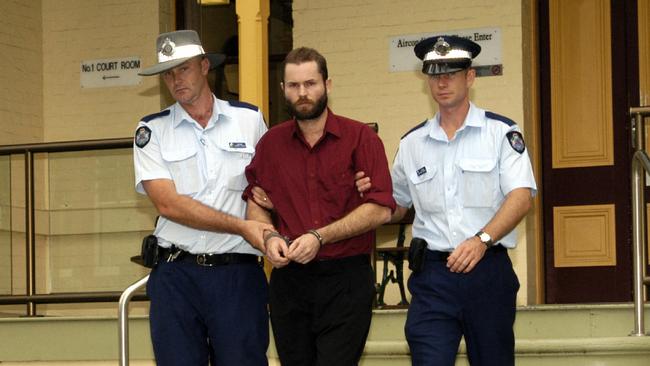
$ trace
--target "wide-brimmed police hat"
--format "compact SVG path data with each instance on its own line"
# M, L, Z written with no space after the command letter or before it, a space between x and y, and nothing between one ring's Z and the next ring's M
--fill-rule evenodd
M442 35L436 36L424 39L417 43L414 49L416 56L423 61L423 65L422 72L429 75L435 75L455 72L469 68L473 59L480 53L481 47L476 43L472 41L458 36Z
M225 61L225 56L221 54L206 53L203 48L197 32L192 30L180 30L172 32L160 34L157 39L156 43L158 60L158 64L151 66L140 71L139 75L147 76L159 74L177 66L194 57L202 55L209 59L211 69L215 68Z

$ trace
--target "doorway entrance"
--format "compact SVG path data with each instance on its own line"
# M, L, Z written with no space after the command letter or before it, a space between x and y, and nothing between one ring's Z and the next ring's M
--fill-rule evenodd
M631 205L630 170L632 151L628 111L631 106L638 106L640 102L639 80L640 76L639 45L639 23L649 21L640 17L649 1L585 0L539 0L539 11L542 161L545 274L545 303L615 302L632 300Z

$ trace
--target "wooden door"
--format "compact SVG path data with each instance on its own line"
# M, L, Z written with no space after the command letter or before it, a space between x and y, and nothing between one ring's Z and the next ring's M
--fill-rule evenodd
M628 107L639 105L639 65L637 17L639 13L636 0L543 0L539 2L542 135L542 165L545 272L545 299L546 303L611 302L632 300L631 211L630 165L632 151L629 128Z

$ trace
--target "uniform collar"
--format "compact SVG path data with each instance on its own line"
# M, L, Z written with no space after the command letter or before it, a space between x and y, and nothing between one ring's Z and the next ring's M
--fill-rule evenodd
M323 137L328 134L330 134L340 139L341 134L340 123L338 116L333 113L328 106L327 109L327 118L325 124L324 130ZM300 131L298 123L294 117L293 121L292 136L302 139L302 134Z
M481 128L486 126L486 122L484 116L484 112L481 114L482 110L478 108L470 101L470 108L464 122L464 126L477 127Z
M470 101L469 103L470 105L468 112L462 126L458 129L457 133L463 130L467 127L475 127L480 128L485 127L486 123L484 116L484 112L478 108ZM432 126L429 132L429 136L435 140L446 141L448 140L445 132L440 125L440 114L439 112L434 116Z
M232 107L226 102L218 99L212 93L213 103L213 113L208 124L205 129L209 129L223 116L229 118L231 117L227 114ZM180 104L181 103L175 102L173 110L173 127L176 128L182 124L182 122L199 125Z

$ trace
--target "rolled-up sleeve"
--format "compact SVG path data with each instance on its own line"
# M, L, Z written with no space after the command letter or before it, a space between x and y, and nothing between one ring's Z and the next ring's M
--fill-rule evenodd
M394 161L393 168L391 172L391 176L393 189L393 196L396 202L396 204L402 207L409 208L412 204L412 199L410 193L407 176L406 176L402 159L401 149L398 151Z
M390 208L392 213L395 209L396 205L393 196L393 191L389 167L384 147L382 142L376 133L369 128L366 128L361 135L361 141L355 155L355 165L359 170L364 171L366 176L371 178L371 188L363 194L363 203L373 203Z

